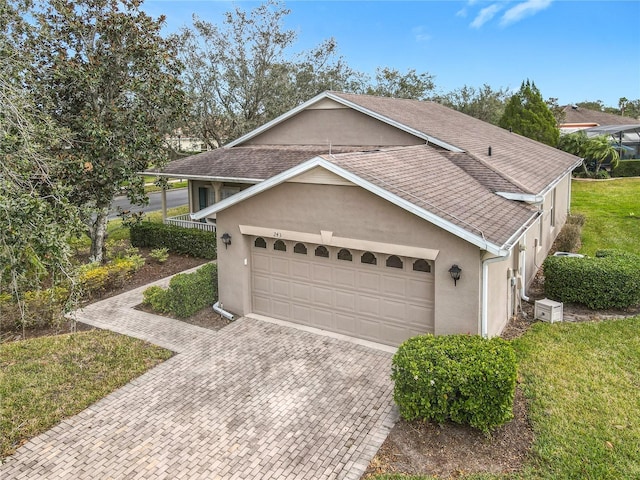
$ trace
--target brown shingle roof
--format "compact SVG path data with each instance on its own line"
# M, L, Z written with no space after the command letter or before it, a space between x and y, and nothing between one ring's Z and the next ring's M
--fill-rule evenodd
M274 145L272 146L242 146L230 148L221 148L172 161L162 171L162 175L191 178L228 179L242 179L252 181L260 181L273 176L301 163L306 160L330 151L326 145L316 146L300 146ZM364 146L355 146L351 147L333 147L331 151L337 153L353 151L367 150L376 147Z
M623 125L640 124L640 120L631 117L612 114L579 107L575 107L568 105L563 108L563 110L565 117L563 124L597 124L597 126L608 125Z
M482 121L434 102L329 92L330 94L383 116L393 121L424 133L461 149L481 160L496 173L529 193L538 194L576 163L577 157ZM487 155L491 146L492 156Z
M499 246L503 245L535 215L535 209L526 204L508 200L493 193L493 189L473 176L474 169L483 170L487 168L465 153L442 152L425 145L406 147L399 147L372 152L360 152L331 155L321 155L324 159L393 194Z

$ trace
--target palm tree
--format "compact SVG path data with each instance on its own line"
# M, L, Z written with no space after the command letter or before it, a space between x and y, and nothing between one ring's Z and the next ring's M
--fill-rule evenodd
M600 169L604 161L609 160L612 169L618 166L619 160L619 154L615 147L611 143L608 136L604 135L591 138L584 144L584 156L586 161L594 164L596 174Z

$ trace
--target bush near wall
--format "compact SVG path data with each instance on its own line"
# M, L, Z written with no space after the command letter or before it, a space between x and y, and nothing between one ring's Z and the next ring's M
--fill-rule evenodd
M638 160L620 160L618 165L612 172L611 177L640 177L640 159Z
M513 418L513 404L515 392L517 368L515 353L510 344L501 338L485 339L476 335L452 335L444 336L422 335L406 340L399 348L392 361L392 378L395 382L394 399L403 418L407 420L432 420L440 423L449 420L457 423L470 425L486 433Z
M145 263L144 257L136 254L116 258L104 265L96 262L83 265L79 268L78 275L78 280L83 296L88 299L99 296L108 288L119 288L123 286L133 273L139 270Z
M171 280L166 290L156 286L149 287L143 293L143 303L159 313L171 314L179 318L187 318L207 306L213 305L217 297L217 266L213 264L208 264L189 274L177 274Z
M612 250L602 250L595 253L596 257L573 258L548 256L543 265L545 284L544 288L546 297L562 302L581 304L593 309L627 308L640 305L640 257L631 253Z
M54 326L58 325L64 320L70 293L68 289L63 287L53 287L48 289L26 292L23 297L24 305L24 317L22 316L20 308L14 297L12 295L4 293L0 294L0 330L12 330L15 328L29 328L37 326Z
M200 258L213 259L217 258L216 251L216 233L212 232L195 229L185 228L153 222L141 222L131 226L130 231L131 244L136 247L159 248L166 248L175 253L185 254Z

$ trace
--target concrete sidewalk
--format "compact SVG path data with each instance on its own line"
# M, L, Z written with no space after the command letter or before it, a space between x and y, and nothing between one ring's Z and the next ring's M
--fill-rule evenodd
M143 287L91 305L77 313L78 321L140 338L173 350L178 354L85 410L25 444L0 467L0 476L4 479L280 479L359 479L397 419L390 377L390 353L275 324L243 317L217 332L132 309L142 300ZM165 285L168 279L155 283Z

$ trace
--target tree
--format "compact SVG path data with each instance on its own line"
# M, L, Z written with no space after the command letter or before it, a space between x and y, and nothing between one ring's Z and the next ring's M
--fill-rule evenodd
M597 101L585 101L576 103L576 106L586 109L591 110L598 111L602 112L603 111L605 107L604 103L600 100L595 100Z
M358 85L359 75L347 67L343 60L336 55L337 47L335 40L329 39L307 52L290 56L290 51L296 40L296 32L282 28L283 19L291 12L278 0L269 0L249 12L237 8L226 13L220 26L195 17L193 29L183 29L178 38L181 45L180 54L185 66L184 79L193 108L190 128L212 148L216 148L263 124L326 89L344 89L353 83Z
M376 69L375 80L375 84L366 87L365 92L366 94L379 96L408 99L425 100L429 98L429 93L434 90L433 76L425 72L421 73L417 73L415 69L411 69L403 74L396 69L392 69L387 67L380 67Z
M619 160L619 153L612 144L609 137L604 135L589 138L584 131L579 131L562 136L558 143L558 148L572 154L580 157L584 159L583 166L584 172L588 174L590 170L593 174L597 174L604 162L609 161L612 168L617 167Z
M437 101L451 108L489 123L497 125L504 111L505 107L506 101L510 94L508 90L501 88L497 90L493 90L488 84L484 84L483 86L477 89L466 85L435 99Z
M56 152L65 167L60 173L73 188L71 199L81 209L91 244L91 258L102 261L109 208L115 195L124 190L134 204L142 204L147 200L143 187L143 178L136 174L152 165L162 165L167 159L167 150L163 148L166 135L181 117L186 106L179 79L181 69L174 46L159 35L164 18L154 20L139 9L142 0L56 0L43 4L32 12L38 27L31 45L35 59L35 80L32 86L45 111L57 124L70 132L70 143Z
M563 123L564 123L566 116L565 112L563 107L559 105L557 97L550 97L545 102L548 107L553 114L555 119L558 126Z
M68 239L79 232L79 221L76 208L68 201L69 189L56 179L57 159L46 154L53 148L65 143L65 132L57 128L52 120L38 110L38 102L25 87L31 80L29 69L31 60L24 46L25 34L30 27L20 19L25 13L4 0L0 0L0 156L0 262L0 294L10 293L24 317L24 296L26 292L40 289L44 281L48 285L68 284L72 274Z
M544 101L538 89L533 82L527 81L523 82L519 91L511 97L506 106L505 111L499 122L499 126L512 130L514 132L535 140L555 147L559 139L559 131L554 115Z

